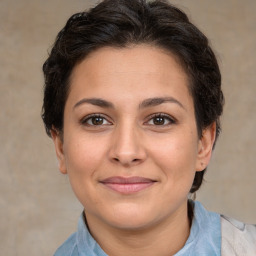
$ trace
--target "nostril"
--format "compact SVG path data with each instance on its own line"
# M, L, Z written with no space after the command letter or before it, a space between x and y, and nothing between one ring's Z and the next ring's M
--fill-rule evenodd
M136 158L130 160L124 159L120 159L117 157L116 157L112 159L116 162L121 162L127 164L130 162L131 163L135 163L140 161L140 159Z

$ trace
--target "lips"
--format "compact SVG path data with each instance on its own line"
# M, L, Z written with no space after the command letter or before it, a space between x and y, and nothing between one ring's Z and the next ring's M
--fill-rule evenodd
M134 176L135 177L122 177L116 176L114 177L110 177L101 181L100 183L110 189L123 194L130 194L138 192L143 190L155 184L156 181L147 178Z

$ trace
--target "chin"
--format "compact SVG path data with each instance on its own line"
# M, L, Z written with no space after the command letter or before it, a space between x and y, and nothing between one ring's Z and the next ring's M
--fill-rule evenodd
M136 231L146 229L151 226L152 223L154 223L154 221L150 221L144 218L131 218L127 217L126 219L123 215L123 217L117 220L113 220L115 221L111 223L113 228L129 231Z
M122 207L119 210L117 206L112 210L108 216L105 213L104 217L109 223L111 226L119 229L128 230L133 230L144 229L148 227L154 223L155 222L157 222L157 214L155 217L154 211L151 209L142 209L139 207L131 206L127 207Z

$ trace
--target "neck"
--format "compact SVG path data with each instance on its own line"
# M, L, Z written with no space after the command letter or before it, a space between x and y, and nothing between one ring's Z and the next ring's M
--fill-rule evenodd
M185 244L190 232L190 221L188 215L188 211L187 204L185 204L178 212L164 220L162 220L149 227L133 230L124 230L109 226L97 220L92 216L86 215L91 234L105 252L111 256L120 256L118 255L126 256L131 255L135 256L144 255L151 256L155 255L168 256L173 255L179 251Z

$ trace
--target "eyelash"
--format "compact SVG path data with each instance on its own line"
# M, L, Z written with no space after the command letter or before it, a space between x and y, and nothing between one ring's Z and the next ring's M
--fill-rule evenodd
M155 114L154 114L149 117L147 122L145 123L149 123L149 121L153 120L155 118L162 118L166 120L168 120L168 124L159 124L161 125L154 124L150 124L148 125L161 126L167 126L173 124L177 123L176 122L176 120L169 115L167 114L161 113L157 113Z
M167 114L161 113L157 113L148 117L147 121L143 124L146 124L154 126L166 126L177 123L176 122L176 120L169 115ZM92 126L96 127L97 126L110 125L113 123L109 121L108 118L104 117L106 116L102 114L92 114L88 116L87 116L81 120L81 124L84 125L89 126L93 127ZM107 121L109 123L107 124L101 124L97 125L92 123L90 124L89 125L88 121L93 119L94 118L99 118L103 119L103 122ZM154 124L149 124L149 122L156 118L162 118L166 121L167 119L168 123L169 124L157 124L159 125L152 123Z
M108 120L104 115L100 114L92 114L88 116L87 116L81 120L81 124L83 125L90 126L99 126L105 125L109 125L113 124L109 121ZM104 120L108 122L108 124L94 125L96 124L88 124L88 122L91 118L91 120L94 118L102 118L104 123Z

